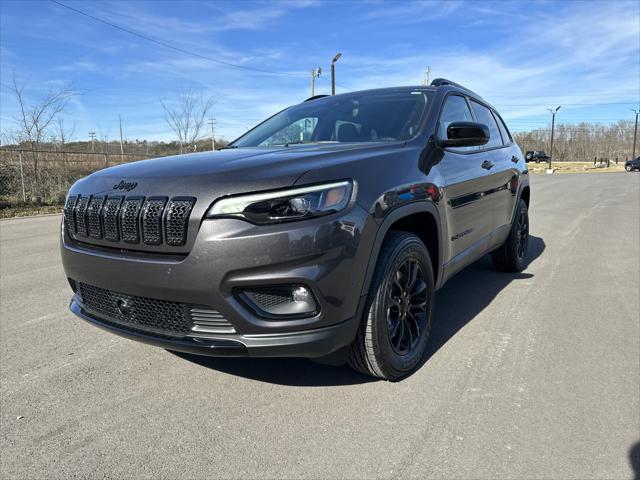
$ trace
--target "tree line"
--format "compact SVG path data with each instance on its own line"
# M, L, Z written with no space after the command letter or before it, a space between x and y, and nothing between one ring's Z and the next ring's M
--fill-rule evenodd
M620 120L610 124L583 123L573 124L559 124L555 126L554 135L553 157L555 161L589 161L623 161L632 157L635 123L628 120ZM523 152L535 150L544 150L548 155L550 151L550 128L540 128L533 130L513 133L514 139ZM636 145L636 156L640 147Z

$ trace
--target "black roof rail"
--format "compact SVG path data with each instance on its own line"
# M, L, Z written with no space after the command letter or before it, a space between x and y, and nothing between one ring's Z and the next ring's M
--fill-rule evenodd
M481 96L469 89L459 84L447 79L443 78L436 78L431 82L430 86L436 87L443 86L447 85L459 88L466 91L475 96L482 98Z
M324 94L320 95L315 95L311 97L310 97L303 101L306 102L311 101L316 99L326 97L330 95Z

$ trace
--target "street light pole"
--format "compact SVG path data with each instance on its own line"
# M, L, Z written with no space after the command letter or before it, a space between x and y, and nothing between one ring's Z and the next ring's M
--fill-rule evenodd
M553 151L554 135L555 117L557 112L561 107L562 106L558 106L555 110L551 109L547 109L552 115L551 141L550 147L549 166L549 170L551 170L552 166Z
M638 119L640 112L640 111L634 109L630 109L635 113L635 126L634 130L633 151L631 159L633 160L637 157L635 157L636 147L637 132L638 126Z
M332 95L335 95L335 64L342 55L341 53L337 53L333 59L331 63L331 85Z

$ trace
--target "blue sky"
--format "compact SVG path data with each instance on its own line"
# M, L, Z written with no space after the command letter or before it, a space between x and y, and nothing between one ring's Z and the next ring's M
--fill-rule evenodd
M557 117L559 122L592 121L606 123L620 119L631 119L640 102L640 1L525 2L493 1L348 2L312 0L269 2L71 1L60 2L140 34L202 56L254 69L287 73L277 76L231 67L158 45L44 0L22 1L0 0L0 72L3 85L11 81L11 72L26 82L33 99L50 89L68 84L82 93L70 103L64 123L76 125L75 139L86 139L88 131L96 131L101 139L118 137L118 114L122 115L125 136L129 139L172 140L173 136L163 117L160 98L170 100L189 87L219 98L214 109L219 135L231 140L259 121L286 106L299 102L310 95L310 68L321 66L325 72L316 84L316 93L329 93L329 63L336 51L343 54L337 65L338 92L387 86L421 84L426 64L430 66L432 77L447 77L477 91L498 108L513 131L546 126L549 122L548 107L563 106ZM0 95L0 118L2 131L12 130L17 104L4 86Z

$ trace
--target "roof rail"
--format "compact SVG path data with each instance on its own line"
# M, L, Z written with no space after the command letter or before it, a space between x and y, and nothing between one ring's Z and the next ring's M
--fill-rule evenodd
M306 102L311 101L316 99L326 97L330 95L324 94L320 95L315 95L311 97L310 97L303 101Z
M459 84L444 78L436 78L431 82L430 86L436 87L443 86L447 85L459 88L468 92L480 98L482 98L481 96L469 89Z

